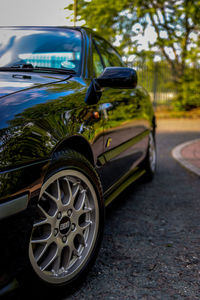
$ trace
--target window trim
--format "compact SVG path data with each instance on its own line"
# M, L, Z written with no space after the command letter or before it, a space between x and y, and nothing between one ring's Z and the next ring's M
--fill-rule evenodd
M100 58L101 63L103 67L104 70L106 67L103 59L101 54L95 41L94 37L92 37L92 46L93 44ZM92 50L92 55L93 69L93 74L95 70L94 65L93 56L93 52ZM95 76L96 78L96 73ZM94 74L93 75L94 77Z
M122 64L123 67L126 67L124 62L123 61L121 56L117 50L106 40L104 38L97 35L93 35L93 40L95 41L95 38L101 40L106 44L108 44L110 48L112 48L117 55ZM95 43L96 47L98 50L97 50L100 55L100 57L101 57L103 61L103 64L106 68L104 61L98 48L96 41Z
M92 38L92 40L94 44L96 50L99 55L101 62L104 68L106 67L105 64L105 63L101 54L98 47L94 38Z

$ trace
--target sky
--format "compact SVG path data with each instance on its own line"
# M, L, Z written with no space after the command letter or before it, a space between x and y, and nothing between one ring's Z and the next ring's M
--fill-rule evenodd
M73 1L71 0L0 0L0 26L19 25L24 25L28 26L35 25L35 26L42 25L57 26L70 25L69 21L65 19L68 14L64 8Z
M73 26L73 23L66 19L69 15L68 11L63 9L68 5L74 1L72 0L0 0L0 26L13 26L17 25L32 26L37 26L41 25L45 26ZM152 40L156 39L156 35L153 28L148 27L146 32L144 36L140 35L140 31L138 28L138 34L140 37L141 50L144 49L148 49L149 36ZM129 57L130 61L134 59L134 57ZM82 25L80 21L77 25Z

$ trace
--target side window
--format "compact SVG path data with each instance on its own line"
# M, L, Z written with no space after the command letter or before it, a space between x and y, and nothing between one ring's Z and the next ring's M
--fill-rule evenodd
M97 49L95 44L94 41L92 46L93 60L93 64L94 74L95 72L94 76L97 77L103 72L104 67L101 60L99 53L98 54Z
M111 45L104 40L98 37L95 37L95 41L97 45L103 59L104 63L106 67L117 66L124 66L124 65L119 54L115 50Z

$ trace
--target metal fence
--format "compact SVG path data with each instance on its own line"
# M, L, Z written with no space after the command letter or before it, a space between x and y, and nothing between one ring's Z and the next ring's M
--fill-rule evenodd
M133 64L133 68L137 70L138 77L138 81L149 93L151 97L153 103L155 107L159 105L161 105L170 106L171 102L175 97L176 95L176 91L174 86L173 85L172 76L171 71L168 65L160 65L159 63L155 63L151 65L148 66L142 63L138 62Z

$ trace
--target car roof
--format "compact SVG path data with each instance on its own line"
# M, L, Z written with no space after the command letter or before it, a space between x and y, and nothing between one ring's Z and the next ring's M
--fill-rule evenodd
M11 29L29 29L27 30L34 29L44 29L53 30L62 29L77 30L81 31L83 30L87 31L88 30L88 28L77 26L19 26L21 25L17 26L12 25L8 26L0 26L0 28ZM91 30L89 29L91 31L93 30Z
M84 31L88 33L91 33L96 35L96 32L89 28L81 26L82 27L78 26L23 26L17 25L19 26L12 25L10 26L0 26L0 29L4 28L7 29L29 29L27 30L35 29L40 30L44 29L51 30L57 30L61 29L76 30L83 32Z

